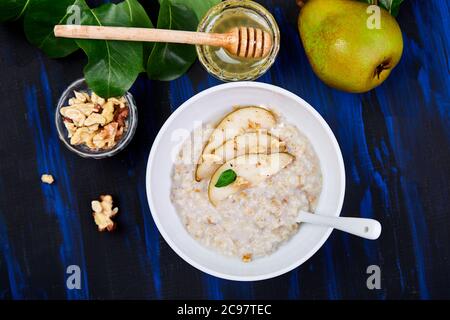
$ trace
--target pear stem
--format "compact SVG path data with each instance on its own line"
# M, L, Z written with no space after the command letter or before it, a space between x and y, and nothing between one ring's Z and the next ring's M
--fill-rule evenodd
M301 8L306 4L307 0L296 0L296 2L299 7L300 8Z

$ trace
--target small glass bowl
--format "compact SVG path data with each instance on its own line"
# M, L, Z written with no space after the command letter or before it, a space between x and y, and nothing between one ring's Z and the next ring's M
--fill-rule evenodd
M105 149L93 150L84 145L71 145L67 130L63 122L63 118L60 112L61 108L69 105L68 100L74 97L73 91L86 92L90 94L92 92L83 78L72 83L63 93L58 103L55 114L55 121L58 134L60 139L69 150L84 158L100 159L110 157L123 150L131 141L136 131L138 119L138 114L136 104L132 95L128 91L125 95L129 110L129 114L126 123L126 129L123 134L123 135L114 147L110 149Z
M269 55L253 65L243 72L225 70L214 61L215 55L217 60L217 54L212 54L208 46L198 45L196 47L199 59L204 68L212 75L223 81L237 81L254 80L261 76L271 67L275 60L279 51L280 45L280 32L276 21L270 12L260 4L250 0L226 0L211 8L199 24L197 31L202 32L212 32L218 21L227 16L232 17L233 13L245 12L252 16L256 19L264 23L264 29L273 35L273 47ZM229 63L235 64L229 54L225 59L232 61ZM237 25L233 25L235 28Z

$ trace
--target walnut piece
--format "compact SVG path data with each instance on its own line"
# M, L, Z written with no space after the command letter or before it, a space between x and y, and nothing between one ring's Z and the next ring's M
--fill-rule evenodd
M246 263L247 263L252 261L252 255L251 253L247 253L242 256L242 261Z
M60 111L61 115L73 121L74 124L78 127L82 127L86 118L84 114L79 110L74 107L70 106L71 107L62 107Z
M82 92L74 91L75 98L80 101L82 102L86 102L88 97L89 96L87 96L83 93Z
M113 201L112 196L108 195L103 195L99 197L101 201L95 200L91 202L91 206L93 213L94 220L97 226L99 231L113 231L116 225L111 218L117 214L119 210L117 207L113 209Z
M94 104L97 104L101 106L105 103L105 99L100 97L96 94L93 91L90 98L91 100Z
M73 123L74 122L70 122L65 120L64 123L65 126L68 132L68 137L71 138L75 132L76 132L77 128Z
M48 174L43 174L41 177L41 181L44 183L48 184L52 184L54 181L54 179L52 175Z
M85 126L91 126L95 124L104 125L106 122L105 117L97 113L91 113L86 119L84 123Z
M83 103L79 104L76 104L72 106L81 112L86 116L88 116L92 113L93 113L95 105L92 103Z
M125 120L128 118L129 112L128 108L122 107L120 107L120 109L117 113L116 120L120 127L124 127L125 125ZM122 103L121 104L122 106Z
M104 117L105 121L106 124L110 123L113 120L114 116L114 106L113 102L109 101L104 105L103 104L102 116Z
M248 129L252 129L257 130L261 128L261 127L260 123L255 122L251 120L248 120Z
M81 127L83 128L78 128L74 134L72 136L70 140L70 143L73 145L79 145L87 142L93 139L91 138L95 135L89 131L88 127Z
M250 184L250 182L243 178L244 177L238 176L234 182L235 185L239 187L248 187Z

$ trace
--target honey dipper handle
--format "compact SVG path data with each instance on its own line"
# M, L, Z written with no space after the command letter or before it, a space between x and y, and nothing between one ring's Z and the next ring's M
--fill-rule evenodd
M233 40L231 34L226 34L208 33L172 30L145 28L117 27L67 25L55 25L54 32L56 37L83 39L110 40L132 41L155 42L162 42L219 46L226 46Z

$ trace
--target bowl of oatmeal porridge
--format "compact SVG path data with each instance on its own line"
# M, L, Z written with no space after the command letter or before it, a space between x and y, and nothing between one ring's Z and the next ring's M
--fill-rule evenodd
M268 279L285 273L299 266L314 254L323 244L331 233L331 228L298 223L297 216L300 210L326 215L338 216L342 207L345 189L345 170L339 146L330 128L319 114L308 104L296 95L273 85L249 82L239 82L220 85L201 92L187 101L174 112L161 129L152 147L148 161L146 183L148 201L155 222L161 234L174 251L186 261L198 269L215 276L231 280L250 281Z

